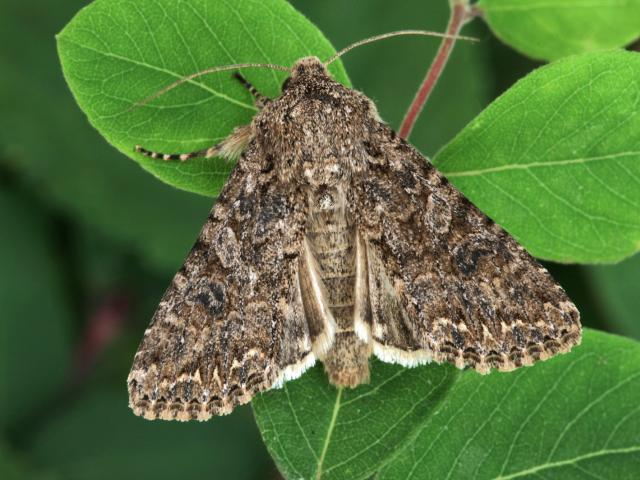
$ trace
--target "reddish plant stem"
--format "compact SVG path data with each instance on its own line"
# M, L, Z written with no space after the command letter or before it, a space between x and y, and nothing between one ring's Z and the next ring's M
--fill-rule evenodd
M450 56L456 41L454 38L444 38L441 43L440 47L415 97L406 114L401 126L399 133L401 138L407 139L411 132L419 115L423 108L426 101L436 84ZM446 33L450 35L458 35L468 18L468 7L467 2L457 1L452 4L452 11Z

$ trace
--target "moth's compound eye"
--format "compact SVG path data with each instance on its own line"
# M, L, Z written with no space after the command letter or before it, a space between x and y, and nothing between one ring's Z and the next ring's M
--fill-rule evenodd
M290 85L291 77L287 77L284 81L281 88L281 92L282 90L283 92L288 89Z

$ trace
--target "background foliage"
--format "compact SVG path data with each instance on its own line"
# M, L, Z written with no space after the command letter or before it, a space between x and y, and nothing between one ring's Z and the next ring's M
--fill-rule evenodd
M88 1L60 0L53 9L45 0L5 0L0 6L0 224L5 226L0 247L0 478L234 478L278 478L247 406L205 425L152 423L135 418L126 407L125 380L133 352L164 288L194 240L213 200L171 188L153 178L108 144L88 124L62 79L54 37ZM591 413L602 423L580 425L552 451L559 435L540 443L538 453L548 459L581 457L584 443L571 438L594 439L587 452L623 450L640 443L638 433L624 428L638 424L637 385L629 366L638 363L637 343L590 332L586 340L618 353L610 356L578 354L541 366L548 378L568 378L545 397L547 385L526 370L513 376L491 376L485 383L447 368L408 371L377 363L373 371L387 379L399 375L397 397L370 395L366 408L373 416L403 417L382 450L368 447L365 474L380 470L380 478L406 478L410 471L451 478L507 478L519 471L549 478L581 478L575 468L526 472L537 457L517 458L505 468L498 462L506 456L499 439L510 438L531 446L526 433L518 433L514 422L527 420L507 408L493 412L492 422L475 425L478 415L460 415L468 398L532 403L530 411L568 413L571 398L598 399L618 382L629 379ZM480 44L458 44L448 67L412 135L412 142L428 155L434 155L499 94L539 65L498 42L487 27L477 20L463 31L481 38ZM396 128L437 47L437 40L404 38L386 41L351 53L344 60L351 83L376 101L383 118ZM586 325L640 340L638 313L639 261L637 255L614 266L548 266L578 305ZM405 28L445 29L449 2L410 0L397 5L381 0L348 3L334 0L322 2L291 1L338 47L376 33ZM308 397L307 389L319 388L324 378L317 368L287 390L262 397L256 406L264 437L283 472L306 472L312 453L325 454L331 478L351 478L358 463L341 464L333 449L348 458L358 451L313 442L292 457L293 470L288 469L276 444L292 425L275 417L269 426L261 413L289 407L281 395ZM231 114L212 100L198 116L185 123L185 131L203 127L196 137L176 137L177 142L221 136ZM610 465L621 465L617 479L638 471L637 455L605 457L606 463L588 463L591 472L607 479ZM514 12L507 1L485 0L488 21L499 37L510 41L500 30ZM638 36L633 24L603 38L594 36L576 43L607 47L620 46ZM135 90L120 91L124 98L144 98L143 89L167 82L143 70L136 73ZM135 43L144 48L145 18L159 31L163 19L148 11L128 26ZM611 198L603 215L638 224L637 211ZM530 50L548 43L538 38L533 46L512 42L519 50L537 58L553 59L560 49ZM329 420L317 425L318 439L330 421L335 401L324 402L319 392L315 404L291 403L321 413L329 407ZM145 138L161 138L152 147L174 146L162 139L178 125L165 119ZM168 106L181 102L205 101L207 96L192 88L165 100ZM633 246L616 255L615 233L601 250L610 262L631 254ZM296 55L286 42L269 45L282 63ZM278 82L263 71L256 81L268 92L277 91ZM584 362L594 376L570 378L573 362ZM445 463L443 454L477 459L471 472L463 463ZM197 53L196 64L204 67L216 47L206 44ZM219 79L211 83L242 99L243 91ZM122 125L133 145L145 126ZM620 363L618 377L598 374L598 367ZM415 439L414 450L394 451L401 437ZM605 443L618 423L622 444ZM350 439L348 418L333 431ZM434 432L458 432L438 443L430 439ZM361 419L374 436L388 429ZM636 193L616 190L620 182L605 189L627 197ZM359 404L345 393L344 401L359 412ZM531 430L549 428L531 417ZM555 15L561 32L569 31L564 19ZM113 113L113 104L104 103L102 115ZM104 64L88 57L96 66L97 79ZM199 0L195 5L234 3ZM194 70L183 55L185 74ZM630 148L638 149L637 137L630 137ZM432 392L419 402L416 392ZM575 1L569 7L582 8L586 2ZM549 21L537 8L536 18ZM130 154L128 143L117 145ZM496 445L487 453L481 446ZM313 429L313 418L303 424ZM236 25L232 15L225 24Z

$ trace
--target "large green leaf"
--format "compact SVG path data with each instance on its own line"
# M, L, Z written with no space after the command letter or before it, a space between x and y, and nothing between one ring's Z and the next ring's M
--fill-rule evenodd
M359 479L375 476L381 479L444 478L580 478L591 475L595 478L631 478L640 466L640 373L636 370L640 357L640 345L630 340L593 331L586 331L582 345L570 353L515 372L482 376L473 371L459 373L449 366L429 366L407 369L374 362L372 384L352 390L338 390L328 384L321 369L317 367L282 389L266 393L253 402L255 414L265 442L286 478Z
M166 152L189 151L213 145L229 134L234 127L248 123L256 111L249 93L227 72L200 77L139 108L130 108L183 76L214 66L248 62L267 62L290 66L299 58L312 53L326 59L335 51L318 30L284 0L224 0L213 2L206 0L175 1L171 0L97 0L77 14L58 36L58 47L65 77L80 106L91 122L110 143L161 179L177 187L207 195L217 195L232 166L221 159L196 159L187 163L158 161L133 153L135 144ZM252 68L243 72L260 91L269 96L277 95L286 73ZM348 81L340 63L336 62L331 68L337 80Z
M61 267L56 257L58 252L52 246L53 232L43 213L29 204L27 198L0 188L0 224L3 229L0 240L0 431L15 426L28 415L40 413L58 394L69 374L70 346L70 330L74 315L67 301Z
M150 422L133 415L127 405L126 387L97 388L68 402L65 409L41 428L28 443L27 450L33 462L69 480L98 480L152 478L157 480L182 478L246 480L265 477L264 473L272 466L266 451L260 445L259 435L252 424L250 413L246 408L239 409L234 415L217 419L211 423Z
M640 361L640 344L623 338L586 330L582 345L572 353L517 372L480 377L472 372L462 374L445 401L423 422L421 431L412 444L379 475L379 479L494 479L535 478L568 480L589 478L624 479L635 478L640 470L640 373L637 368Z
M501 40L525 54L537 59L552 60L568 55L625 46L640 35L640 0L480 0L478 6L491 28Z
M485 110L436 156L434 164L480 208L514 235L533 255L546 259L567 262L613 262L629 256L640 248L640 86L640 54L620 51L570 57L539 69L520 81Z
M401 447L415 436L423 419L442 400L458 373L454 367L444 367L421 369L408 369L373 361L371 383L356 389L337 389L329 385L321 366L317 366L297 381L285 384L282 390L273 390L254 399L253 404L256 419L268 448L286 478L367 479L397 453Z

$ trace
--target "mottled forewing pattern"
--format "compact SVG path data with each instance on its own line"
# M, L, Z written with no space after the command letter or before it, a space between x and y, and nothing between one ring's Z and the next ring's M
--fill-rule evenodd
M298 375L315 362L312 351L312 341L304 315L298 279L298 254L302 240L306 205L297 196L297 192L278 185L275 176L258 170L264 167L259 149L254 145L246 152L243 161L235 168L189 256L164 295L138 350L128 381L131 406L136 413L150 419L204 420L214 415L229 413L236 405L248 402L256 393Z
M389 128L381 124L376 128L372 127L372 137L365 146L369 152L371 166L367 175L357 178L352 200L368 250L369 282L372 311L369 327L375 354L383 360L413 365L430 361L450 362L460 367L471 366L483 374L491 369L510 370L568 350L580 341L581 331L578 311L562 289L542 266L537 262L508 234L473 205L458 191L423 157Z

